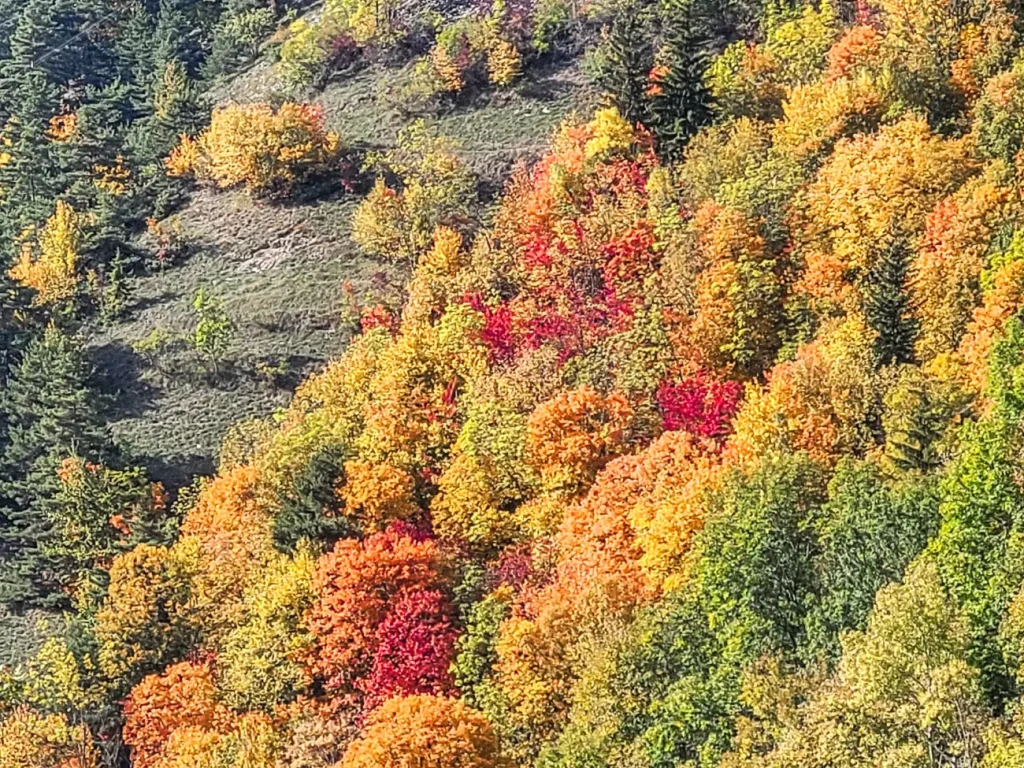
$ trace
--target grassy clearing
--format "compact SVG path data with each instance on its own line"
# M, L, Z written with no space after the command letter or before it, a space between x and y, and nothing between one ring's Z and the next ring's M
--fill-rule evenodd
M263 417L287 402L292 385L344 349L350 329L343 319L343 282L350 279L358 295L372 294L382 282L401 283L398 270L362 257L347 237L354 199L327 200L305 205L287 206L255 203L242 193L217 193L203 189L179 215L183 231L195 240L196 252L183 264L132 282L134 306L125 319L111 327L96 329L89 340L103 386L114 402L110 415L114 434L167 480L177 483L187 474L209 471L226 429L239 420ZM132 351L132 344L157 329L187 336L195 326L191 300L201 285L223 298L235 329L228 357L237 365L217 382L198 375L165 375ZM259 366L282 367L288 371L284 376L262 377L254 371ZM178 354L173 362L183 368L196 367L189 354Z
M482 93L469 103L432 117L441 132L457 140L462 146L462 155L485 182L500 183L515 160L531 160L540 154L556 126L573 111L584 115L597 104L597 94L587 86L577 60L564 60L536 66L514 87L507 91ZM350 76L331 82L323 91L294 97L322 103L329 126L340 133L349 145L364 148L381 148L393 145L398 132L413 119L399 108L397 95L409 77L410 67L398 68L371 66ZM281 100L285 98L270 63L263 61L214 91L214 98L219 103Z

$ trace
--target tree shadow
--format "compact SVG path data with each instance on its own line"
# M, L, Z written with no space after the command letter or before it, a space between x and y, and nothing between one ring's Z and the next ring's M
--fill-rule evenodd
M523 97L540 103L554 102L565 98L573 93L575 89L572 83L559 79L552 75L541 79L529 80L521 84L518 91Z
M151 308L164 305L179 298L180 295L165 291L157 295L144 297L138 300L133 303L128 307L127 312L130 316L135 316Z
M161 391L143 379L142 375L148 364L131 347L120 341L114 341L90 349L89 354L94 367L93 384L98 392L103 396L103 415L106 420L113 421L140 416L156 407L156 399Z
M216 460L212 456L196 454L177 454L172 456L158 456L136 455L132 457L135 462L144 467L150 479L161 483L167 491L171 493L173 498L179 490L192 484L196 477L210 477L216 472Z

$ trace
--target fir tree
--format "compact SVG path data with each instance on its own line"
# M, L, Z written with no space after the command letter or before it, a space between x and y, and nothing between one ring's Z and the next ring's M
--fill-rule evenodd
M885 437L884 455L886 460L899 470L911 470L932 471L941 464L941 456L938 444L944 430L949 426L954 414L950 412L949 404L934 395L927 376L914 366L904 366L895 382L885 397L885 412L882 425Z
M40 71L27 71L11 91L18 93L18 113L9 115L3 136L9 144L4 148L10 160L0 167L0 186L5 193L0 203L2 214L0 235L7 249L24 227L42 220L52 211L54 199L62 193L67 184L67 165L62 162L63 146L52 142L46 134L51 116L57 113L59 107L56 87L48 82ZM9 85L9 80L0 76L0 89Z
M648 91L650 95L650 126L657 138L659 153L668 160L678 161L689 139L712 118L710 91L704 83L704 73L707 63L707 34L705 20L694 0L666 0L662 10L663 43L658 53L654 79Z
M154 75L154 38L156 23L155 10L151 11L143 1L137 0L126 6L119 25L119 32L113 44L119 80L143 87L147 92Z
M868 275L863 288L865 315L869 324L878 334L875 346L879 366L910 362L913 358L913 345L916 332L915 325L909 311L909 299L904 289L907 275L907 252L904 244L896 243L882 251Z
M11 243L23 227L44 219L52 209L54 200L67 188L76 166L69 143L53 141L48 134L51 118L61 113L64 92L72 81L87 82L103 69L100 56L94 54L82 30L90 21L68 0L29 0L22 9L10 40L10 58L0 62L0 119L4 124L5 151L10 159L0 167L0 186L3 190L1 238L5 244Z
M190 78L197 77L205 57L211 47L213 30L220 15L220 3L215 0L160 0L154 36L154 71L158 77L174 61L184 66Z
M325 543L328 549L337 539L354 534L354 530L345 518L330 513L339 504L334 491L343 479L344 450L337 447L326 447L312 456L307 465L295 479L294 488L283 494L280 500L281 510L275 519L274 538L276 547L283 552L293 553L299 541L304 539Z
M649 77L653 64L652 37L653 33L650 10L639 3L629 3L617 10L604 32L604 38L597 54L599 72L598 83L624 118L632 124L645 123L648 117L647 91L650 84Z
M52 533L51 507L60 491L57 470L65 458L75 455L102 462L114 453L93 394L87 387L88 368L79 343L52 325L29 345L20 364L9 381L3 401L9 421L7 446L0 461L0 489L4 504L4 526L0 534L0 601L18 606L59 602L62 596L57 590L67 575L59 573L56 562L44 554Z

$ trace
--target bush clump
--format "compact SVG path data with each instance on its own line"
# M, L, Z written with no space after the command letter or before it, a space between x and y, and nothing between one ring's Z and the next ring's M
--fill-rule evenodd
M231 105L214 110L209 127L196 138L183 136L165 163L170 176L192 175L196 178L210 180L223 189L243 185L254 196L286 195L299 183L329 170L337 161L341 148L339 134L325 129L322 107L311 104L286 103L276 110L266 103Z

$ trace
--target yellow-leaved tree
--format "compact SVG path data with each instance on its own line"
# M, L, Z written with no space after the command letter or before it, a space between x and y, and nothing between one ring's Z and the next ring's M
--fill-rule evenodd
M325 128L323 109L317 104L285 103L277 109L263 103L230 105L214 110L210 126L197 137L182 136L179 144L166 160L167 173L172 176L193 175L197 178L212 180L220 189L243 185L254 196L289 194L295 185L329 169L336 160L341 148L341 140L338 134Z
M21 233L19 257L9 273L11 277L23 285L35 290L34 304L39 305L50 305L70 299L75 295L78 285L77 264L83 237L83 218L66 202L58 200L55 211L38 232L33 226Z

